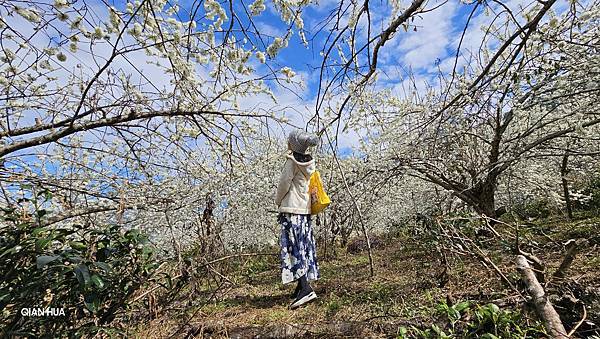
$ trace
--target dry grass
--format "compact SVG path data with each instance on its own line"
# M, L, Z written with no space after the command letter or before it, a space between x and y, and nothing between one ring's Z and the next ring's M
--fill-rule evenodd
M444 302L472 301L478 305L494 301L516 307L513 297L518 294L503 285L494 272L472 257L454 256L450 258L451 269L447 283L440 288L438 277L443 266L435 252L421 246L420 242L407 237L388 238L383 247L374 251L375 277L370 278L366 253L350 254L341 251L335 258L320 262L321 279L312 284L320 299L304 307L293 311L287 308L294 285L281 285L276 257L252 258L239 263L226 277L235 284L228 284L208 303L187 300L176 302L170 308L165 306L157 317L130 328L129 335L142 338L195 337L251 337L255 336L274 337L297 335L316 337L394 337L401 326L428 327L432 323L446 324L446 319L436 312L436 306ZM562 257L560 242L572 236L588 234L598 226L596 221L588 220L566 224L555 220L551 225L532 224L523 228L523 232L539 245L538 256L546 262L551 273L558 266ZM600 285L600 258L595 243L591 241L574 263L569 275L580 285L598 289ZM518 280L514 267L513 256L508 254L502 244L495 243L485 250L502 271L517 284ZM597 317L600 313L591 306L587 317ZM198 293L198 300L206 298ZM186 297L194 299L194 295Z

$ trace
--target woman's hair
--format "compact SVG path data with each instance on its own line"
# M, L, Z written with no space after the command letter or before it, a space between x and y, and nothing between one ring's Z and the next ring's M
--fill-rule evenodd
M293 151L293 155L296 161L304 163L304 162L308 162L312 160L313 159L311 155L309 154L303 154Z

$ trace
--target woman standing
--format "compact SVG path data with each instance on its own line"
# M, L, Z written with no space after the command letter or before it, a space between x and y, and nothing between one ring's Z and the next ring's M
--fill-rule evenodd
M288 136L288 150L284 167L280 177L275 200L279 212L278 221L281 226L281 256L282 278L283 285L297 280L297 285L293 295L294 301L290 306L292 310L317 298L316 294L310 286L309 281L319 279L319 274L314 237L311 222L311 201L309 193L309 182L311 174L315 171L315 162L311 155L307 153L307 149L318 144L318 136L294 129Z

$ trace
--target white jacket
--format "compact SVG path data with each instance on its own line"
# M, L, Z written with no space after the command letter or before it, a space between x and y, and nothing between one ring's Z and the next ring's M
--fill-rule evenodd
M314 159L304 163L296 161L291 151L286 154L286 161L278 183L275 199L276 204L280 213L304 214L311 214L311 202L309 192L309 180L311 175L315 170L315 163Z

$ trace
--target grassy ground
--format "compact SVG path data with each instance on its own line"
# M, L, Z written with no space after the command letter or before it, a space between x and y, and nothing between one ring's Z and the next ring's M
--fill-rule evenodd
M444 277L442 259L432 248L423 245L423 240L400 234L382 237L381 246L374 250L375 276L370 278L367 252L351 254L340 248L336 256L320 261L321 279L312 285L319 297L316 301L297 310L288 310L291 294L295 285L281 285L277 258L268 256L238 259L224 270L223 276L210 286L203 284L193 291L188 290L185 297L165 305L129 330L131 336L143 338L191 337L279 337L294 336L317 337L451 337L480 337L489 332L490 337L544 337L543 328L530 308L519 299L518 293L504 285L494 271L472 256L448 255L450 273ZM600 324L600 258L598 230L600 219L589 218L568 223L559 219L547 219L522 225L520 235L534 245L530 250L547 263L549 273L553 271L562 261L563 249L561 243L570 238L587 238L589 243L582 250L571 267L568 280L548 289L577 291L587 307L587 318L578 335L582 337L594 335L594 324ZM502 241L491 241L482 248L522 293L513 258ZM582 310L558 310L564 314L567 331L577 322ZM210 293L219 280L222 286L215 295ZM498 307L485 306L493 301Z

